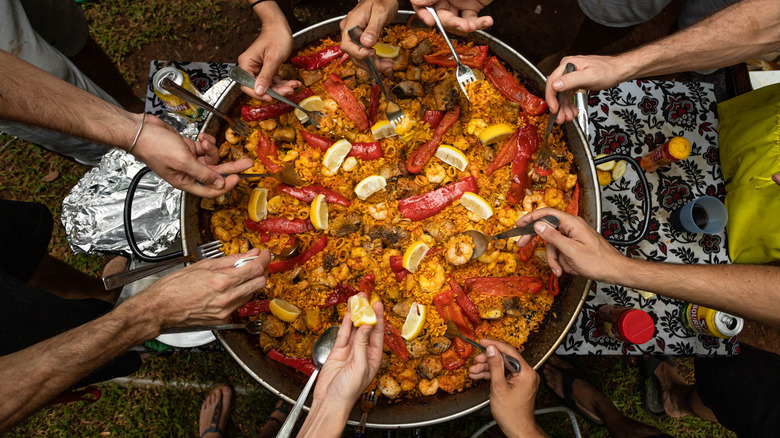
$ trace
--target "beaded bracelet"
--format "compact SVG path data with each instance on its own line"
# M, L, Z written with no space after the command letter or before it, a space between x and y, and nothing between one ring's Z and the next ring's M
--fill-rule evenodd
M147 113L143 113L142 120L134 139L131 145L127 150L127 153L130 153L134 147L135 147L140 136L141 131L144 125L145 119L147 115Z

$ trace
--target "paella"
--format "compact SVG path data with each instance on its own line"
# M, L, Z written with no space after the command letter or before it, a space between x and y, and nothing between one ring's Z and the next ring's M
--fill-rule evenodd
M251 156L256 164L245 173L266 173L292 166L305 183L297 188L270 177L244 180L228 195L215 199L204 199L200 207L211 211L210 232L223 243L223 251L230 255L256 247L287 255L270 262L267 286L239 311L235 318L264 320L256 346L270 357L307 375L314 371L311 352L316 337L330 326L340 323L351 297L361 292L385 306L385 349L379 374L370 385L391 400L458 392L473 385L466 372L475 351L467 343L444 336L450 321L467 337L500 339L520 349L544 322L559 291L557 280L546 264L544 243L535 237L526 247L518 248L514 238L492 241L484 254L472 259L473 241L460 232L475 229L490 236L510 229L524 213L546 206L577 214L579 191L573 159L556 127L549 138L555 158L547 170L533 165L547 121L546 103L526 90L521 80L483 46L454 42L461 60L476 72L478 80L467 86L468 100L460 90L454 76L455 63L441 36L431 31L389 25L375 47L378 55L392 60L392 70L384 80L404 117L392 124L385 115L387 103L367 71L358 68L338 48L337 40L326 38L299 51L279 72L282 77L303 83L289 99L326 114L317 127L305 123L307 117L286 104L249 101L241 109L241 117L253 127L253 134L243 139L228 129L218 152L224 162Z

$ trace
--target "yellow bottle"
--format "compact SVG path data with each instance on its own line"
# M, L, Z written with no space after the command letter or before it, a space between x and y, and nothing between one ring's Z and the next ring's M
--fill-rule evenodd
M647 172L653 172L660 168L671 163L685 159L690 155L691 150L691 146L688 140L682 137L674 137L662 145L657 147L643 156L640 162L641 167Z

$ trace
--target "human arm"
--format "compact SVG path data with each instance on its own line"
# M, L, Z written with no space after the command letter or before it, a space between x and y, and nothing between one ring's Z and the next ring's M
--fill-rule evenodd
M780 46L780 2L773 0L743 0L726 8L690 27L659 40L615 56L571 56L563 58L557 69L548 77L545 93L545 98L552 112L556 112L558 107L556 96L557 92L577 89L602 90L633 78L654 76L684 71L700 70L728 66L745 60L753 56L777 50ZM557 123L572 119L577 114L573 103L567 102L563 112L559 112ZM562 76L564 66L570 62L576 65L578 71Z
M238 58L238 65L242 68L256 77L254 90L244 86L240 87L244 92L254 98L268 101L272 98L264 93L270 86L281 94L286 95L292 93L294 87L301 84L296 81L284 81L276 75L281 65L291 54L293 47L292 33L287 20L279 5L274 1L268 0L255 5L251 8L262 22L260 35ZM251 0L246 0L250 4L255 3Z
M469 368L469 377L474 380L481 379L490 379L491 383L490 396L490 408L494 418L504 433L509 437L542 437L547 436L536 423L534 417L534 406L540 380L538 375L535 371L512 346L499 341L487 339L481 339L479 343L486 347L486 354L481 354L475 357L475 364ZM521 372L517 374L506 374L501 352L519 360L522 365Z
M130 113L89 93L59 79L0 49L0 118L22 122L59 131L125 150L130 148L141 124L142 115ZM147 115L136 144L131 152L159 175L175 187L200 196L215 197L230 191L238 182L238 176L223 178L219 173L234 173L251 167L252 163L250 159L219 165L215 140L212 136L203 134L194 142L183 137L157 117Z
M581 275L594 280L653 292L670 297L711 307L754 320L775 327L780 327L780 293L777 286L780 282L780 268L769 266L726 264L698 264L692 265L654 262L628 258L614 248L582 219L551 208L544 208L533 211L519 220L517 225L522 226L545 215L555 215L562 221L557 230L538 222L534 229L547 243L547 256L549 265L555 274L560 276L563 271L576 275ZM529 238L525 236L516 242L521 247L528 242Z
M96 369L130 348L158 335L167 328L220 323L257 290L265 286L266 267L271 253L255 249L247 253L201 261L164 277L141 293L127 300L107 314L90 322L20 351L0 357L0 433L4 432ZM261 256L238 269L233 266L238 259L259 254Z
M375 376L381 363L384 334L383 306L379 301L372 305L378 319L375 326L363 325L358 328L353 328L349 313L345 315L338 333L335 345L319 374L318 380L314 390L311 409L298 435L300 437L340 437L353 406L362 392Z
M383 28L395 18L398 8L398 0L363 0L354 7L340 23L341 34L341 42L340 47L342 51L350 55L358 64L376 52L371 47L376 44ZM356 25L363 31L360 40L362 47L358 46L352 41L347 32ZM375 61L380 71L392 70L392 60L378 57Z
M433 7L436 11L445 28L449 31L459 34L465 34L479 30L483 30L493 25L493 18L489 16L478 17L478 12L484 7L491 3L493 0L410 0L413 8L421 20L429 26L435 26L435 22L433 17L424 7Z

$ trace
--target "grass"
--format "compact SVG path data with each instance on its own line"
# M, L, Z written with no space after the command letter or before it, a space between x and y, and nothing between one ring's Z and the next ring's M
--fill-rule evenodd
M44 408L8 433L13 437L40 436L197 436L199 408L207 389L121 387L111 384L102 384L103 398L92 404L78 402ZM157 42L186 40L192 32L211 32L226 25L219 4L240 5L241 1L223 2L212 0L155 0L143 1L118 0L89 3L84 10L92 24L92 35L118 65L129 84L144 79L122 66L122 61L135 51L150 50ZM88 168L27 143L0 135L0 161L6 166L0 177L0 196L7 199L41 202L51 210L55 218L55 228L50 250L55 257L91 275L97 275L103 260L99 257L72 253L67 244L63 227L59 220L61 201ZM273 407L275 398L254 381L225 353L177 353L149 357L135 377L165 381L192 381L207 384L224 381L248 388L251 393L237 397L229 436L256 436ZM641 385L636 359L619 357L575 357L571 361L581 369L630 417L653 425L674 436L734 436L721 427L698 419L650 419L640 406ZM483 411L455 421L426 429L428 437L454 437L467 436L492 419ZM554 437L571 437L571 426L567 417L561 414L551 414L537 418L543 428ZM542 386L537 399L537 407L554 406L562 404ZM579 421L585 436L604 437L607 429L591 427ZM690 378L690 361L678 361L678 367ZM49 183L42 178L57 171L58 177ZM484 436L501 436L495 427ZM412 436L412 431L399 431L398 436ZM225 33L213 32L218 40L226 38ZM310 0L297 8L310 7L314 2ZM380 431L370 431L369 436L380 436Z

